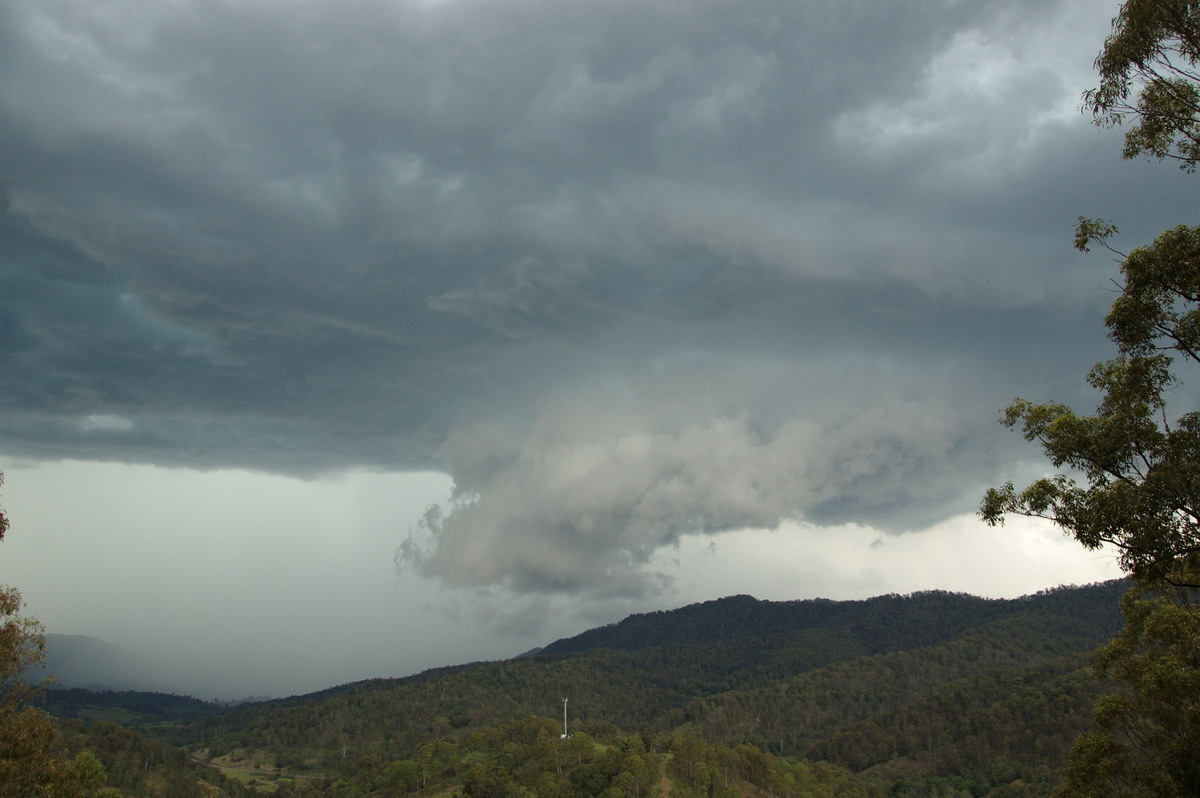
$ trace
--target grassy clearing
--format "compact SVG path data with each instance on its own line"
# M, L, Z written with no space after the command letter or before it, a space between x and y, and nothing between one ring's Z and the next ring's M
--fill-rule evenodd
M260 792L271 793L276 791L280 781L275 774L266 775L261 772L229 767L219 767L218 769L227 777L237 781Z

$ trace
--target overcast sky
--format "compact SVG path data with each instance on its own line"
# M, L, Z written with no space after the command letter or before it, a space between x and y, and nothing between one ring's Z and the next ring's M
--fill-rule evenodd
M1113 297L1113 259L1072 251L1072 225L1080 214L1115 220L1126 249L1191 218L1197 182L1166 164L1120 161L1121 131L1096 129L1078 109L1116 0L578 0L400 0L191 2L7 0L0 7L0 460L12 530L0 549L0 581L16 585L51 632L91 635L172 661L178 689L204 694L288 693L474 659L503 657L627 614L744 592L770 599L850 598L939 587L1001 597L1120 576L1109 554L1086 552L1043 524L987 529L973 516L985 487L1042 473L1041 453L996 421L1014 396L1090 404L1082 376L1110 351L1100 320Z

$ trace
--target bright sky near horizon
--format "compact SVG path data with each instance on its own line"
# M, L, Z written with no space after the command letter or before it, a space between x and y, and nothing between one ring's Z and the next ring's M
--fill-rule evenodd
M526 2L381 0L79 5L68 0L9 0L0 18L0 468L12 531L0 547L0 582L16 585L50 632L92 635L162 661L174 689L207 697L289 693L471 660L504 657L628 614L745 592L764 599L847 598L938 588L999 597L1120 576L1110 554L1087 552L1044 523L985 528L973 514L985 487L1044 473L1040 452L996 421L1014 395L1089 405L1085 371L1110 353L1101 322L1117 271L1110 257L1070 249L1078 215L1113 219L1126 249L1191 218L1198 179L1162 164L1120 161L1121 131L1096 129L1077 109L1117 3L1099 0L741 0Z

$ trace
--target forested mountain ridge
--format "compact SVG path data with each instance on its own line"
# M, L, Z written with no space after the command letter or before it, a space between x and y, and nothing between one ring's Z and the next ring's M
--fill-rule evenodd
M705 738L727 742L749 742L784 754L821 755L821 743L844 727L885 716L946 689L984 674L1009 679L1015 674L1038 674L1038 668L1050 662L1073 671L1086 668L1090 651L1097 643L1069 619L1051 616L1003 618L953 639L934 645L837 661L755 689L735 690L698 698L659 719L660 728L687 728Z
M38 706L62 720L78 719L90 722L110 721L127 726L135 726L186 721L222 712L227 706L186 696L155 692L95 690L84 688L63 688L53 685L35 699Z
M991 599L943 591L924 591L908 595L888 594L863 600L841 601L818 599L772 602L741 595L688 605L678 609L630 615L621 621L555 641L539 650L540 655L565 654L599 648L636 650L667 645L709 645L740 638L764 636L815 628L836 630L857 637L871 653L910 648L947 639L974 625L1007 616L1055 610L1065 600L1071 603L1073 612L1089 624L1111 622L1114 633L1121 620L1114 609L1116 599L1129 586L1123 579L1102 584L1049 590L1015 599Z
M562 696L570 696L571 728L613 745L644 745L649 755L667 755L691 739L716 758L779 757L779 767L796 757L832 763L823 777L844 783L838 794L883 794L900 784L921 792L953 783L956 795L986 795L998 787L1020 783L1021 795L1045 795L1069 744L1089 723L1091 703L1101 688L1089 671L1090 652L1119 628L1118 598L1126 587L1121 581L1083 587L1058 589L1015 600L990 600L939 591L854 602L762 602L745 596L637 617L570 639L572 647L600 640L610 645L564 652L561 645L520 659L441 668L402 679L376 679L282 700L248 705L155 732L200 755L226 762L251 762L281 771L380 785L388 767L404 770L434 749L449 751L444 778L459 779L488 756L508 763L487 778L510 778L514 766L502 743L512 724L539 717L550 726L561 723ZM320 778L293 788L321 794ZM363 795L403 794L364 788ZM761 761L756 772L777 772ZM570 775L560 767L555 771L560 782ZM631 734L643 743L620 742Z

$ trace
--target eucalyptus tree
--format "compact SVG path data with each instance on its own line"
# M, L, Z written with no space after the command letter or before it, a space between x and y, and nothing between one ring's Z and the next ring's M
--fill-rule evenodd
M1120 125L1132 119L1135 123L1126 130L1124 156L1129 159L1143 155L1178 161L1186 171L1194 171L1200 156L1200 47L1200 5L1193 0L1127 0L1120 8L1095 64L1100 77L1099 86L1084 94L1084 107L1092 113L1097 123L1105 126Z
M1009 513L1050 519L1091 550L1110 544L1118 550L1122 568L1139 579L1185 585L1192 579L1177 568L1180 559L1200 552L1200 413L1193 408L1196 395L1180 389L1181 371L1200 366L1200 228L1182 225L1159 235L1151 245L1134 249L1122 261L1123 286L1104 321L1118 350L1117 357L1093 366L1087 381L1102 394L1095 412L1083 415L1061 402L1036 403L1017 398L1004 412L1003 423L1021 429L1028 440L1039 442L1053 466L1065 472L1040 479L1019 490L1011 483L987 491L980 512L986 522L999 525ZM1076 241L1080 249L1105 240L1116 228L1081 219Z
M1200 795L1200 711L1200 410L1188 379L1200 364L1200 228L1184 224L1162 233L1150 244L1121 255L1121 289L1104 321L1117 356L1093 367L1087 379L1102 397L1093 413L1081 414L1066 405L1015 400L1005 411L1003 421L1040 445L1058 473L1017 489L1012 483L987 491L979 513L992 525L1012 514L1049 518L1091 550L1111 544L1136 585L1123 602L1126 627L1098 653L1096 671L1121 683L1125 690L1102 698L1095 707L1096 730L1080 738L1072 749L1059 797ZM1182 169L1193 173L1200 158L1200 3L1195 0L1128 0L1121 5L1096 63L1100 85L1084 94L1084 106L1101 126L1126 125L1124 158L1144 156L1177 161ZM1105 246L1116 231L1114 224L1081 218L1076 231L1075 247Z
M1197 590L1185 588L1135 586L1122 600L1127 625L1097 654L1097 671L1131 688L1104 696L1095 704L1095 728L1078 739L1067 758L1066 782L1054 798L1102 798L1106 796L1170 796L1200 795L1200 718L1196 703L1200 693L1200 612L1196 606Z
M85 790L80 771L92 772L92 755L78 761L79 769L58 750L56 725L47 714L28 704L39 691L41 685L29 683L28 675L29 668L43 660L45 640L41 623L23 615L22 596L16 588L0 584L0 796L81 796ZM0 508L0 540L9 529L9 519Z
M1019 491L1010 483L986 493L980 512L987 523L1000 524L1008 513L1049 518L1090 549L1110 544L1118 549L1122 568L1139 579L1170 584L1188 582L1177 566L1181 559L1200 552L1200 419L1183 385L1183 370L1200 365L1200 231L1186 224L1160 234L1152 243L1121 256L1122 288L1105 320L1118 357L1094 366L1087 380L1102 396L1094 414L1080 415L1066 405L1017 399L1004 411L1004 424L1021 428L1026 438L1039 443L1055 468L1068 472L1038 480ZM1100 85L1084 93L1084 106L1101 126L1128 124L1123 157L1148 156L1178 161L1183 169L1193 172L1200 159L1200 3L1195 0L1125 0L1112 22L1112 30L1095 62ZM1095 243L1113 251L1107 241L1118 229L1109 222L1079 218L1074 245L1085 252Z

